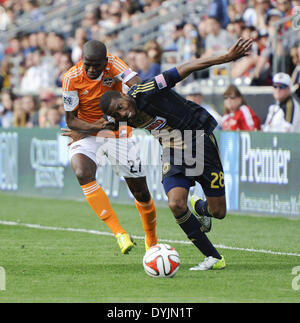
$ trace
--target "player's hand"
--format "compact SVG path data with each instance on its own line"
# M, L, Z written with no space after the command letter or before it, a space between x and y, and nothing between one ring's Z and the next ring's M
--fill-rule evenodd
M248 55L250 54L250 52L253 41L252 39L245 39L239 38L237 42L230 48L227 54L229 61L233 61Z
M99 131L102 130L110 130L114 131L115 129L115 124L103 118L101 118L95 122L93 123L99 127Z
M75 142L86 137L88 135L84 134L83 134L73 130L65 128L62 128L61 131L62 131L61 135L64 136L66 136L70 138L68 145L69 146L74 142Z

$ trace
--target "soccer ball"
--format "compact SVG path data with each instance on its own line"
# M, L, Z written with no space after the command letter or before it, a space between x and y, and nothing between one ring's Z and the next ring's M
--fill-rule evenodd
M180 260L179 255L175 249L171 246L167 244L158 244L149 248L145 254L143 258L143 264L145 271L148 275L152 277L156 277L169 278L174 277L178 270L180 265Z

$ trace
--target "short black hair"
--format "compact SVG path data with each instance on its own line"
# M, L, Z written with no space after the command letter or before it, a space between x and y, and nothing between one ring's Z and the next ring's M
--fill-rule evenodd
M83 49L82 56L93 56L91 57L97 56L95 57L105 58L107 55L107 49L105 45L105 44L100 41L96 40L92 40L88 41L84 44Z
M103 94L100 99L100 108L105 114L107 113L112 100L115 99L121 98L121 93L117 91L113 90L112 90Z

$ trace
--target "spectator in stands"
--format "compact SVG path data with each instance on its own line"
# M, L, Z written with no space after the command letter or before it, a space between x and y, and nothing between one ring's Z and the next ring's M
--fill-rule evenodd
M9 44L6 48L4 54L13 56L14 57L20 56L22 55L21 36L22 35L18 34L9 40Z
M136 16L141 10L141 4L138 2L140 1L132 0L126 0L128 1L124 1L123 4L121 14L121 20L122 24L125 23L125 24L129 22L132 17Z
M59 51L64 51L68 49L63 35L59 33L55 32L50 32L47 34L46 45L48 50L51 55L52 55Z
M209 17L205 20L206 26L207 35L205 39L205 50L201 57L205 58L213 56L220 55L230 48L233 44L233 39L225 29L222 29L220 24L215 17ZM192 78L195 74L199 78L208 78L211 72L209 69L205 69L197 72L197 73L192 75L184 81L188 82L190 78ZM216 66L213 73L216 75L221 74L223 75L228 72L226 68Z
M137 72L139 76L142 80L145 80L155 76L161 73L161 65L157 63L152 63L151 59L144 50L136 50L136 60Z
M2 32L7 30L10 23L11 23L10 18L5 9L5 8L0 5L0 31Z
M155 40L151 40L147 41L144 47L144 49L147 53L148 57L151 59L152 63L161 64L162 56L163 52L161 47L159 43ZM121 56L119 55L115 55L119 57Z
M56 106L56 99L55 95L53 91L49 89L46 89L40 94L39 101L40 102L39 107L39 112L38 121L39 127L44 128L48 127L49 123L47 118L48 110Z
M117 21L121 22L121 3L118 1L114 1L107 5L101 5L100 14L101 12L101 18L99 22L100 27L104 30L108 30L112 28L116 27L116 25Z
M23 57L27 57L29 54L33 53L36 48L37 47L31 47L30 45L29 38L30 34L24 33L21 36L21 50Z
M88 40L87 38L87 34L85 30L85 29L80 27L76 29L75 34L74 42L73 42L71 50L72 52L71 57L74 64L78 63L80 61L82 54L82 50L84 43Z
M229 21L233 22L235 20L237 13L235 9L235 7L233 3L231 2L230 2L227 8L228 15L229 19Z
M234 25L235 32L238 38L241 37L243 29L246 27L246 24L243 18L238 16L232 21Z
M259 29L258 34L256 41L257 51L258 55L260 55L265 49L268 45L268 43L269 35L267 30L260 30Z
M276 73L273 78L273 84L274 90L273 95L276 103L269 106L268 112L265 123L263 126L263 131L270 132L300 132L300 104L298 100L292 95L291 90L291 79L289 75L285 73Z
M48 127L52 128L56 128L60 127L61 119L61 115L57 107L55 106L53 107L51 107L47 112L47 116L46 116L48 124Z
M11 84L11 70L13 65L12 64L9 56L6 56L0 65L0 92L2 88L10 88Z
M196 28L193 24L187 23L186 23L183 28L183 33L181 37L177 40L177 50L180 58L178 59L182 62L186 62L196 58L198 55L197 56L198 42L198 33Z
M244 98L239 90L236 86L231 84L227 88L224 93L224 115L222 119L222 126L223 130L229 130L233 131L238 130L242 130L253 131L261 129L261 123L259 118L256 114L247 104Z
M61 96L57 96L55 102L56 100L56 104L55 106L59 112L60 114L60 119L59 124L58 124L60 128L67 128L67 126L65 116L65 111L63 101Z
M21 98L18 98L14 100L13 111L13 126L16 127L26 127L27 121L27 116L25 111L22 106L22 102Z
M266 19L266 23L268 27L267 32L269 37L267 42L266 47L260 54L257 61L255 69L251 77L252 79L252 85L271 85L272 81L272 63L273 55L278 55L279 59L284 55L284 53L282 41L277 40L275 43L273 37L276 33L280 34L280 31L276 29L276 27L272 24L282 18L282 13L276 9L272 9L267 12Z
M227 25L226 29L230 38L233 43L236 42L236 41L239 37L237 31L235 27L235 23L232 21L230 21Z
M38 118L39 114L37 104L34 96L32 95L26 95L21 98L22 107L26 114L26 127L31 128L37 126L38 126Z
M59 89L62 85L62 79L64 74L74 65L72 61L71 56L69 52L63 52L59 57L59 59L57 69L58 69L57 72L55 83L56 87L59 87Z
M37 47L41 48L45 53L46 51L48 55L47 40L47 33L43 31L39 31L37 34Z
M32 55L32 63L33 65L26 70L23 78L21 82L21 91L28 93L38 93L42 89L53 87L55 82L54 75L54 67L44 62L43 61L43 53L40 49L36 49Z
M12 126L13 124L13 104L15 97L11 90L7 89L3 89L1 92L0 109L0 128L8 128Z
M100 15L101 19L100 24L101 22L101 21L105 21L105 20L109 19L109 4L106 2L102 2L102 0L99 7L100 9Z
M39 127L42 128L47 128L49 125L47 118L48 110L47 108L43 107L42 106L39 110Z
M132 70L137 71L138 69L137 65L136 64L136 49L132 48L134 49L130 49L126 55L124 59L124 61Z
M28 34L28 41L29 47L31 52L34 52L38 47L38 38L37 33L33 33L35 32Z
M252 47L252 54L248 56L246 56L242 58L236 62L232 62L231 67L231 76L232 78L241 77L249 77L251 73L254 69L256 65L258 57L258 55L257 42L253 42ZM250 38L256 41L259 37L259 36L255 27L253 26L245 26L243 29L241 36L243 39Z
M295 66L291 76L291 78L293 89L300 100L300 42L298 42L291 50L291 55L293 59L294 66Z
M13 8L8 6L5 10L6 10L6 14L8 15L9 19L9 24L7 26L7 30L10 30L16 27L17 14L16 13L13 9Z
M218 20L214 17L210 17L206 20L207 26L207 30L208 34L205 40L205 52L202 56L203 58L211 56L226 50L232 45L232 41L228 34L228 32L224 29L222 29L220 24Z
M176 20L174 21L169 21L159 26L159 31L158 35L157 40L161 45L164 51L176 51L177 49L176 42L177 40L182 34L183 25L180 23L179 25ZM161 16L167 15L170 14L170 13L167 7L163 7L160 11Z
M44 18L44 14L42 12L39 7L39 4L37 0L26 0L25 2L24 0L23 7L24 11L30 15L30 21L39 21L43 19Z
M52 90L48 89L45 89L45 90L41 92L39 99L40 103L40 108L44 108L49 109L54 106L56 105L56 98L55 94Z
M163 1L164 0L145 0L144 11L148 11L153 10L160 7Z
M198 85L190 84L187 86L191 88L187 90L188 95L187 93L186 99L192 101L196 103L207 110L215 119L218 123L218 129L221 129L222 125L222 116L210 105L205 103L204 100L203 94L202 94Z
M16 19L17 20L24 12L24 10L23 5L25 4L21 2L23 1L14 1L7 5L11 5L11 7L14 13L15 13Z
M270 0L255 0L253 1L253 5L252 7L248 7L245 11L243 18L245 21L247 26L253 26L257 28L257 30L263 30L267 29L266 21L265 20L265 16L268 10L270 9L271 5Z
M229 1L227 0L213 0L210 5L209 8L208 15L216 17L220 23L222 28L225 29L230 20L229 16L228 15L228 10Z
M275 8L281 12L282 13L282 17L285 18L293 15L293 10L291 0L276 0L275 3ZM291 26L291 21L288 21L284 23L283 29L284 31L288 30Z
M208 34L206 18L204 17L199 23L197 27L198 34L199 38L198 43L198 52L199 56L202 56L205 51L205 40ZM231 36L231 35L228 31L229 35L230 38ZM175 63L176 65L176 62Z
M236 19L240 18L244 20L245 20L244 16L247 8L248 8L248 1L246 0L234 0L233 3L235 8L236 14L235 20Z

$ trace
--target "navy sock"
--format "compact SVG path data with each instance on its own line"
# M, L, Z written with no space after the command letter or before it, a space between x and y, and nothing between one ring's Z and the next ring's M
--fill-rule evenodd
M185 213L180 216L176 217L176 221L184 232L185 232L187 236L193 243L206 257L211 256L215 258L221 259L221 256L205 234L200 229L201 225L195 216L191 212L188 208Z
M208 205L207 201L204 201L200 199L201 200L198 200L195 204L195 209L198 214L202 216L205 216L212 217L212 216L209 211L208 209Z

